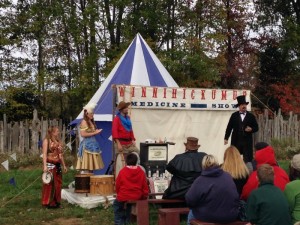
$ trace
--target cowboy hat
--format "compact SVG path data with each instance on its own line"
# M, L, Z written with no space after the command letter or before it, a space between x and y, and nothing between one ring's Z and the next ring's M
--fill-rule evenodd
M244 104L248 105L249 103L250 102L246 102L245 97L244 95L240 95L242 96L237 96L237 99L238 103L236 104L236 108L237 107L242 104Z
M198 138L192 137L187 137L187 142L183 144L186 146L186 150L199 150L197 149L201 146L198 144Z
M127 102L122 101L120 103L119 101L118 107L117 105L118 110L122 110L128 107L131 103L129 102L125 103Z

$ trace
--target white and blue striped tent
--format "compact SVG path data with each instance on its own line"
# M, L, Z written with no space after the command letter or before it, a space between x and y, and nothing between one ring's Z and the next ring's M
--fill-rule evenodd
M94 112L94 118L98 128L104 129L97 138L102 148L102 156L105 164L105 168L99 172L98 170L96 174L103 174L107 169L107 167L111 161L113 156L112 149L111 133L113 108L113 94L112 85L116 84L135 85L169 87L178 87L177 84L147 44L140 34L137 34L132 42L98 90L90 100L89 103L96 103L97 105ZM71 124L76 124L83 118L83 110L76 119Z

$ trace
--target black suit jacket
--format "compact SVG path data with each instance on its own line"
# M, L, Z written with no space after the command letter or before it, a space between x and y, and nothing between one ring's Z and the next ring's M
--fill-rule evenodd
M231 145L233 145L237 147L242 154L243 150L238 148L240 147L238 146L247 146L248 151L253 151L253 133L257 132L258 130L258 125L255 116L251 113L247 111L247 112L243 121L241 119L241 115L240 117L239 111L232 113L227 126L225 134L225 140L228 140L231 134ZM245 129L247 126L251 127L253 131L249 132L246 132Z

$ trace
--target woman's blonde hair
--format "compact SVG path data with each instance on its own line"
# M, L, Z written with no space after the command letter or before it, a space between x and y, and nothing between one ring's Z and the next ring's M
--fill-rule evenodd
M225 151L224 156L224 161L221 167L224 171L228 172L234 179L239 179L248 177L249 173L249 171L240 154L237 148L233 146L229 146Z
M206 169L214 166L219 166L219 164L216 158L212 155L206 155L203 157L202 164L202 169Z
M59 130L58 126L50 126L47 131L46 137L45 138L49 140L56 141L60 141L60 137L59 136L55 137L54 138L53 133L57 130Z

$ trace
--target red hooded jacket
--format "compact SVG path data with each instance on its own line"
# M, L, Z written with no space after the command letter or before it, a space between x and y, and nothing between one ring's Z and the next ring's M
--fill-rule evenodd
M274 149L270 146L268 146L256 152L254 157L257 163L257 169L260 165L264 164L268 164L272 166L274 170L274 185L278 187L283 191L285 187L285 185L289 182L289 178L287 174L283 169L278 166L275 158L275 154ZM241 196L241 199L246 200L247 200L250 194L254 189L258 188L259 182L258 184L257 171L254 171L249 177L249 178L246 184L244 185Z

